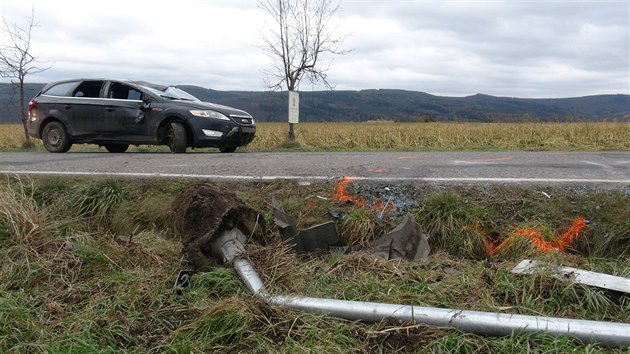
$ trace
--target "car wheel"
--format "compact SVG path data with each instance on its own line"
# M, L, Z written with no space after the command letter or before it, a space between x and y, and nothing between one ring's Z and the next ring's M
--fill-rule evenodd
M113 153L122 153L126 152L129 146L129 144L106 144L104 146L108 152Z
M235 146L229 146L225 147L220 147L219 150L220 152L225 153L232 153L238 148Z
M71 148L72 144L69 139L66 132L65 128L63 124L57 121L53 121L45 125L42 132L42 140L45 147L47 151L54 153L62 153L67 152Z
M181 123L177 122L171 122L169 128L167 139L167 143L169 147L171 152L176 153L184 153L187 147L186 134L185 127Z

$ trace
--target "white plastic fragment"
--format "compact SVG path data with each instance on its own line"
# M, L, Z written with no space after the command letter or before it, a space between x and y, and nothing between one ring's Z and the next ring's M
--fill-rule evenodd
M547 271L560 280L583 284L626 293L630 293L630 278L616 276L569 267L560 266L548 264L532 260L524 259L510 271L517 274L532 274L537 271Z

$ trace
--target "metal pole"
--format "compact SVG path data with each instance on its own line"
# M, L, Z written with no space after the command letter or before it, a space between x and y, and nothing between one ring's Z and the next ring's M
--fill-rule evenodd
M325 314L346 319L376 322L390 318L403 321L443 327L454 327L464 331L484 335L505 336L515 332L526 333L546 333L558 336L566 336L580 340L585 343L595 342L605 346L614 347L630 346L630 324L524 315L416 306L318 298L269 294L251 263L243 259L236 259L233 264L236 271L248 289L256 296L270 304L307 312ZM229 249L239 242L231 242L223 245L223 251L232 256L236 253Z

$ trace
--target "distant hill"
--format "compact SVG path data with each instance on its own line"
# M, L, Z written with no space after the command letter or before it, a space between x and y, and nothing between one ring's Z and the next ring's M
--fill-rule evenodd
M362 121L375 120L414 121L428 120L446 121L506 122L517 121L600 121L605 120L630 121L630 95L599 95L571 98L549 99L527 99L491 96L480 94L464 97L450 97L436 96L422 92L388 89L372 90L355 91L323 91L301 92L300 97L300 121L305 122ZM180 85L180 87L202 100L235 107L248 111L259 121L287 121L287 92L218 91L190 85ZM0 84L0 122L20 122L16 104L18 100L10 84ZM28 101L42 88L43 84L29 83L26 87Z
M19 92L14 90L11 84L4 83L0 83L0 123L20 123L19 106ZM34 83L32 84L25 84L25 101L28 102L45 84Z

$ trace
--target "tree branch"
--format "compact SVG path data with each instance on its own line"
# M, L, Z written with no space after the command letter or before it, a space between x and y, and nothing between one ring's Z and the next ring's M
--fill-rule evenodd
M23 27L15 23L10 23L3 16L3 24L2 31L7 34L7 39L0 46L0 76L17 80L17 82L11 80L12 84L18 87L20 96L19 109L22 116L22 120L24 128L25 140L29 142L29 136L27 131L26 122L27 114L26 112L24 92L24 82L27 76L33 74L40 73L51 68L53 64L42 66L45 62L39 61L37 56L34 56L31 51L31 41L33 28L36 27L34 12L34 7L31 8L31 16L27 18L27 22Z
M333 4L333 0L259 0L260 7L270 15L274 24L263 36L265 47L264 51L274 62L273 69L266 73L280 80L269 87L275 90L285 88L289 90L296 90L304 75L312 82L322 81L327 88L332 88L327 79L326 72L330 67L322 62L322 57L346 54L350 51L341 49L342 44L348 35L337 35L331 26L330 21L340 9L339 2Z

